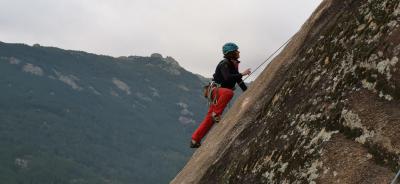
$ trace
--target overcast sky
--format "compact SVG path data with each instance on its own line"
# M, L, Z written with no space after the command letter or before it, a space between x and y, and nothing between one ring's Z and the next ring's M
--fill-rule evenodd
M131 55L148 56L153 53L160 53L164 56L172 56L185 68L190 71L210 78L216 65L222 58L221 46L227 42L234 42L239 45L241 53L241 70L248 68L255 68L270 54L296 32L322 0L195 0L0 0L0 41L11 43L25 43L31 45L37 43L46 46L53 46L65 49L80 50L93 53L115 56L127 56Z

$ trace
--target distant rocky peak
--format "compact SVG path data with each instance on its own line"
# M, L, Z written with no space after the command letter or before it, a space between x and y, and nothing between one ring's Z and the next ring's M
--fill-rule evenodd
M153 55L152 53L150 57L153 58L163 58L163 56L161 54L157 53L153 53Z
M164 61L169 64L173 65L174 66L178 66L180 67L179 63L172 57L170 56L166 56L166 58L163 57L162 54L156 53L154 53L149 57L154 58L158 58Z
M171 65L180 67L179 63L172 57L170 56L168 56L164 59L163 59L166 63L171 64Z
M165 68L163 69L174 75L180 75L181 73L182 68L177 61L173 58L169 56L168 56L162 60L164 61L170 66L167 68Z

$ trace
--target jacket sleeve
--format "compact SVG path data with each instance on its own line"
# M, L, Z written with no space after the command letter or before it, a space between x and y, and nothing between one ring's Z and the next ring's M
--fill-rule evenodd
M225 81L231 81L229 80L237 81L241 80L242 76L242 74L238 73L237 74L233 73L231 73L229 67L228 63L224 63L221 67L221 72L223 77Z
M247 90L247 86L246 85L242 79L239 79L241 80L237 82L239 86L242 90L242 91L246 91Z

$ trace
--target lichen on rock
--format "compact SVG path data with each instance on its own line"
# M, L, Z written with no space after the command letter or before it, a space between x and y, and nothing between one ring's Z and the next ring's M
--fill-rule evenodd
M303 26L288 45L270 64L244 95L227 114L224 122L210 132L204 144L172 183L184 183L189 178L195 183L379 183L388 183L400 166L400 142L397 135L400 130L400 65L397 59L400 53L399 0L325 0ZM241 106L245 98L246 103L260 104L255 107L250 105L245 111ZM207 145L217 149L210 154Z

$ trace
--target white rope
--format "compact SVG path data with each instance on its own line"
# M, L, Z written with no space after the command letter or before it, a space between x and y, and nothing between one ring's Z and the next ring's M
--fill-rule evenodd
M271 56L273 56L286 45L290 42L293 37L293 36L291 37L283 44L275 51L263 62L252 72L244 79L243 80L241 83L242 83L254 73L256 72L254 71L256 71L269 60L273 57Z
M397 178L398 178L400 174L400 170L399 170L395 177L391 183L391 184L395 184L397 180Z

